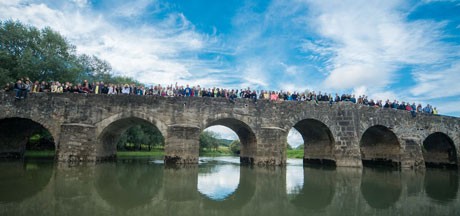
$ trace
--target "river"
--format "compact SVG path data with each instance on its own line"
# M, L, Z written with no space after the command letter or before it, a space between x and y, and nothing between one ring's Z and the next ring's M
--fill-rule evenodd
M0 215L220 215L373 215L460 215L459 182L459 174L457 170L428 169L423 171L404 170L400 171L380 168L326 168L302 167L302 160L288 160L287 167L258 167L240 166L238 157L218 157L216 158L200 158L200 164L183 166L165 167L160 160L154 158L146 159L120 159L115 162L108 162L95 164L65 164L35 160L0 162Z

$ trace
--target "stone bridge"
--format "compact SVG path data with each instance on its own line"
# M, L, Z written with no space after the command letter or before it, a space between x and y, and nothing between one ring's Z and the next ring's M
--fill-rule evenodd
M345 102L335 104L291 101L277 102L260 100L256 102L248 99L237 99L234 103L223 98L169 98L150 96L62 94L43 93L33 94L25 100L16 101L12 94L0 93L0 153L4 154L24 152L26 142L33 132L39 128L46 129L51 133L56 144L57 161L95 161L116 157L116 143L123 132L134 125L143 124L150 125L159 130L165 139L165 162L169 164L198 163L199 151L199 136L202 131L210 126L221 125L232 129L238 136L242 144L241 155L241 163L280 165L286 164L287 135L291 128L298 129L304 140L304 163L315 163L354 167L375 163L384 163L405 168L424 167L428 165L457 166L460 141L460 119L456 117L420 115L413 117L406 111L368 107Z

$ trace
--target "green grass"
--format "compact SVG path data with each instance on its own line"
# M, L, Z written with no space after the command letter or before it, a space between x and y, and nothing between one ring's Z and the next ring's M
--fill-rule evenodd
M164 156L164 151L159 149L154 149L151 151L117 151L117 157L153 157ZM212 157L221 156L230 156L234 155L227 147L221 146L216 150L203 149L205 151L200 152L200 156L214 156ZM25 152L25 157L34 158L51 158L55 156L55 151L51 150L43 151L34 151L30 150ZM303 150L287 150L287 158L303 158Z
M164 156L164 151L155 150L153 151L117 151L117 157L153 157Z
M25 152L24 157L33 158L51 158L55 156L55 151L53 150L37 151L29 150Z
M287 150L287 158L301 158L299 159L303 158L304 154L304 150L300 150L294 149L292 150Z

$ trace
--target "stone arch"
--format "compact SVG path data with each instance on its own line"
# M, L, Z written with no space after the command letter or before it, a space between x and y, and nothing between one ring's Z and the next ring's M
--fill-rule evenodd
M383 165L387 166L400 167L401 163L400 155L401 149L400 143L398 138L394 132L390 128L380 125L374 125L376 126L369 127L363 134L360 141L361 158L364 166L371 165Z
M55 131L50 130L48 127L41 123L28 118L15 117L6 118L0 119L0 157L6 157L21 158L24 154L26 148L26 144L28 141L31 135L39 130L46 130L51 134L54 144L55 151L57 149Z
M152 118L143 118L147 116L138 113L124 114L121 113L110 117L96 124L96 135L98 144L96 148L96 158L99 160L114 158L116 155L116 144L123 133L128 129L133 126L138 125L143 125L152 126L160 132L164 138L165 136L165 126L158 121L156 121Z
M249 125L242 121L234 118L222 118L220 119L211 121L203 128L207 128L213 126L219 125L227 127L234 131L237 135L240 141L241 145L240 162L244 164L254 164L254 158L257 152L257 141L256 136L252 129Z
M453 141L447 134L440 132L436 132L429 135L423 142L423 146L422 151L424 160L427 167L449 167L456 168L458 165L457 151Z
M256 188L255 184L257 179L255 172L250 167L246 166L240 166L239 169L240 170L239 181L237 188L230 194L222 200L215 200L211 199L203 193L199 192L204 207L208 209L240 209L248 203L253 197L255 193Z
M299 121L293 126L301 135L304 141L304 164L323 164L336 166L336 161L334 151L335 139L330 128L325 124L321 121L314 119L310 118Z

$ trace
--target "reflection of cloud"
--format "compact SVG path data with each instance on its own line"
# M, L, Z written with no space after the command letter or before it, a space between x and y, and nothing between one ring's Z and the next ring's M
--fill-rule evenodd
M304 177L303 166L287 166L286 177L286 192L288 195L299 194L299 193L303 186L304 181Z
M240 167L233 165L219 165L217 168L217 172L211 173L198 173L198 191L210 198L214 200L222 200L230 195L235 192L238 187L240 176Z

